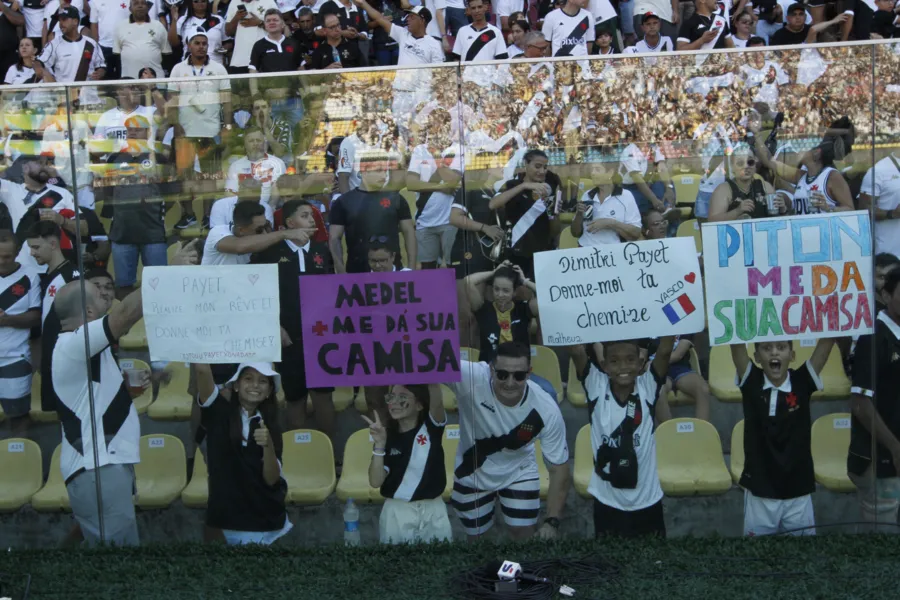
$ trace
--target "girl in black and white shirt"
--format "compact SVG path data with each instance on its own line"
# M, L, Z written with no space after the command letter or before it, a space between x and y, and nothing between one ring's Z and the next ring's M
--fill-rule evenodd
M276 394L281 379L270 363L244 363L221 390L216 386L209 364L195 364L201 410L201 422L206 431L209 493L206 524L210 529L221 529L227 544L270 544L288 532L292 527L285 510L286 483L281 472L282 437L278 425Z
M370 424L370 432L373 442L373 454L369 469L370 486L379 488L385 502L379 521L381 543L409 543L451 539L451 528L445 504L441 497L447 485L442 440L446 419L440 388L436 385L394 385L385 398L390 418L386 424L381 423L378 411L374 411L374 421L362 416Z

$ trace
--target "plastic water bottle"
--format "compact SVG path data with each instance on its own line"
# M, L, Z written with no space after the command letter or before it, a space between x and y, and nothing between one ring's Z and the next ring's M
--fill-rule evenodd
M358 546L360 543L359 520L359 510L352 499L348 499L343 513L344 527L344 539L345 545L352 546Z
M341 60L340 55L337 49L338 48L332 47L332 59L334 63L341 63Z

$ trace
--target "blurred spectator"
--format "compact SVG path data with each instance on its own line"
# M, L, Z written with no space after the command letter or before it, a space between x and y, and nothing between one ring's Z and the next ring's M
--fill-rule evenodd
M633 26L639 42L643 39L647 33L645 26L650 20L651 15L656 17L659 23L654 32L661 37L670 39L674 50L674 42L678 34L678 27L680 16L680 8L677 0L634 0Z
M427 28L427 34L440 42L444 53L449 53L451 50L451 45L446 24L446 0L425 0L424 5L429 11L433 17Z
M732 34L727 17L719 13L716 0L695 0L695 13L681 25L676 42L677 50L691 50L710 49L733 48Z
M649 12L642 15L640 28L635 29L641 31L641 38L633 47L635 53L646 53L667 52L675 50L675 44L672 37L665 33L666 28L671 31L675 30L675 26L662 20L658 15L652 12ZM672 10L677 12L677 7L672 6ZM664 30L661 36L661 26ZM668 29L665 25L669 25Z
M859 198L859 208L863 210L874 210L875 253L889 253L900 257L900 163L895 151L877 162L867 171L862 183Z
M10 422L11 437L21 437L27 428L32 394L32 363L29 339L32 328L39 328L41 320L41 290L38 272L15 261L20 246L12 231L0 229L0 406Z
M781 194L776 195L772 185L756 176L758 160L745 148L736 150L732 157L732 177L716 187L710 202L709 222L767 218L773 216L768 210L767 196L774 195L773 206L781 215L792 212L791 208L785 200L785 196Z
M552 52L553 56L586 56L595 38L595 26L593 15L580 6L584 0L567 0L564 6L550 12L543 21L542 33L553 46Z
M571 232L582 247L639 240L641 233L641 216L633 195L621 187L621 179L615 171L610 171L601 163L591 164L591 179L595 187L585 192L576 208L576 213L571 225Z
M5 73L4 83L12 85L16 85L28 83L34 83L42 78L36 74L35 67L42 76L42 68L39 62L35 61L36 55L36 48L32 39L25 37L19 42L18 53L18 59L15 64L11 65Z
M406 182L407 189L411 192L416 192L416 222L417 256L423 268L436 268L439 262L444 266L449 266L452 248L458 231L449 221L453 195L462 182L462 157L458 145L447 149L430 148L428 144L422 144L413 149L410 159Z
M691 351L694 347L694 334L688 335L675 336L675 346L671 356L665 385L661 391L655 419L659 424L672 417L668 402L669 393L679 392L690 398L695 408L694 417L701 420L709 421L710 415L710 389L702 374L693 370L691 359ZM660 342L659 338L650 339L648 350L648 359L652 361ZM659 212L651 211L651 213L659 216Z
M830 21L824 21L811 25L804 24L806 17L806 9L804 4L796 2L789 6L787 13L787 22L786 26L773 33L770 39L770 45L779 46L814 43L818 41L818 34L831 26L845 23L850 17L846 14L842 13Z
M659 211L652 209L642 216L643 227L642 232L643 238L647 240L654 240L663 239L667 237L668 222Z
M342 195L332 203L330 215L329 245L336 273L363 273L369 271L367 260L368 244L375 242L387 243L397 255L398 261L395 266L401 267L399 237L403 234L409 266L415 269L417 258L417 247L414 222L406 199L396 192L384 190L389 174L389 158L384 155L360 156L361 186L356 189ZM341 241L346 233L347 257L345 263Z
M376 240L368 244L367 257L369 272L380 273L401 271L412 271L409 267L397 268L397 264L396 253L388 246L387 242L381 242Z
M466 0L466 13L471 19L471 24L466 24L464 18L458 18L457 8L452 8L452 3L448 3L447 11L448 19L448 27L456 37L451 54L462 63L499 60L508 58L506 45L502 32L486 20L488 5L484 0ZM490 88L494 81L497 71L495 67L488 66L480 67L465 67L463 71L463 81L476 83L483 88ZM450 0L455 3L461 0Z
M143 87L134 82L130 83L117 85L114 88L117 106L103 113L98 120L94 130L94 138L112 140L117 142L110 150L114 152L120 149L118 144L127 139L126 121L133 116L138 116L142 117L153 126L155 115L155 106L144 106L140 104ZM155 139L152 134L149 139Z
M301 241L308 240L307 234L299 230L284 229L272 232L269 227L263 206L256 202L237 202L233 214L233 225L219 225L210 230L205 242L202 260L202 265L224 265L249 264L252 253L261 252L283 240Z
M876 0L875 3L877 10L872 17L872 21L868 37L875 39L880 38L884 39L900 37L900 17L898 17L898 8L895 4L895 0ZM859 40L866 39L865 30L860 31L856 31L857 21L861 21L859 8L854 16L853 24L855 32L854 37ZM869 8L867 4L865 8Z
M168 87L170 98L167 108L169 123L175 123L175 133L174 146L178 175L185 179L185 188L193 197L194 186L190 180L195 177L195 161L199 163L200 173L213 174L219 171L219 150L215 139L222 134L222 120L226 131L230 132L232 126L231 91L230 81L226 78L207 80L201 78L227 75L226 70L217 63L210 61L208 54L208 35L205 31L195 30L188 35L190 57L173 68ZM183 229L196 224L192 200L181 202L182 216L174 228ZM171 113L176 105L178 109L177 117Z
M20 7L25 20L24 25L24 36L32 39L36 47L41 47L42 39L42 28L44 12L43 3L39 0L21 0Z
M139 539L132 494L135 486L133 465L140 461L139 452L140 427L137 413L110 347L143 316L140 291L131 295L104 315L102 311L105 305L94 285L84 281L84 296L79 283L69 284L60 290L55 305L61 324L61 331L53 349L52 383L59 393L61 411L70 416L61 420L63 429L60 465L73 513L87 543L93 545L103 541L119 545L138 545ZM89 391L85 366L89 361L93 366L93 389ZM104 435L97 435L94 418L95 411L103 425ZM101 539L101 520L104 525Z
M292 37L297 41L302 60L301 64L304 68L308 68L313 51L319 46L321 42L319 37L315 33L315 16L310 8L303 6L296 11L296 23L297 27L294 31Z
M121 64L120 57L113 52L117 30L120 25L129 21L130 17L129 5L123 0L90 0L90 19L92 35L101 48L104 64L107 68L106 77L112 80L119 79L121 75Z
M524 47L524 51L521 58L542 58L550 55L551 45L546 39L542 33L538 31L531 31L524 36L522 42Z
M734 21L734 31L732 37L732 41L736 48L740 48L747 47L748 43L753 36L753 28L755 20L754 15L748 11L738 13Z
M616 54L620 52L613 43L614 39L609 31L601 30L597 34L595 42L595 54L603 56L604 55Z
M620 165L618 171L622 178L623 188L631 193L634 197L641 214L652 208L663 212L669 220L676 211L672 210L675 204L675 191L665 162L666 158L657 145L652 145L642 148L632 142L622 152Z
M468 2L465 0L444 0L444 17L445 33L444 40L448 35L458 39L460 30L470 24L467 16L472 18L472 14L468 11ZM445 46L445 51L450 50Z
M325 43L321 43L313 52L308 68L315 69L329 69L352 68L363 66L362 58L357 44L353 43L342 34L340 18L334 14L327 14L322 21L325 34Z
M59 23L62 36L54 38L40 54L39 59L44 66L44 81L79 82L102 79L106 73L105 51L92 39L79 33L80 26L77 8L70 6L61 10ZM117 72L114 78L118 78Z
M271 217L280 197L277 184L278 179L286 173L286 165L281 159L266 152L266 140L262 132L256 128L244 134L244 144L246 155L238 158L230 165L225 185L227 191L242 198L247 197L258 199L260 203L266 205L267 217Z
M595 52L589 46L589 51L593 54L619 53L623 48L623 43L619 27L619 16L613 3L608 0L588 0L587 7L594 19L595 25L595 47L603 51ZM601 44L601 39L604 35L607 39Z
M533 279L534 275L533 255L538 252L552 249L553 240L558 233L559 223L554 217L561 193L561 180L557 175L548 170L548 156L541 150L533 149L524 154L523 161L525 166L524 173L508 181L503 185L501 193L494 196L490 203L490 208L501 213L501 221L506 232L510 236L508 253L503 255L513 263L521 267L526 278Z
M253 46L260 39L266 35L263 29L263 19L267 10L278 8L274 0L231 0L225 19L225 29L226 35L234 38L234 46L228 71L233 74L248 73Z
M370 30L373 53L378 66L396 65L398 63L400 47L397 40L389 36L392 25L403 26L406 14L398 0L383 0L374 2L380 9L376 10L371 4L368 8L360 3L354 1L365 13L368 19L368 26ZM439 62L443 61L443 49L439 51L441 58ZM381 20L374 17L374 12L377 12ZM441 43L437 40L433 40L439 48ZM415 8L427 10L423 5ZM424 35L425 27L423 26L422 30ZM387 25L382 24L382 19Z
M882 298L882 292L885 279L888 273L900 265L900 258L892 254L886 253L878 253L874 259L874 281L875 313L876 315L886 307Z
M182 16L178 16L178 4L170 5L171 12L168 33L168 39L170 46L174 49L183 46L181 61L189 56L189 46L186 37L190 32L198 29L207 32L208 50L208 55L211 60L223 66L225 54L223 43L225 36L225 21L221 16L210 13L210 0L193 0L185 4L186 10Z
M25 25L25 19L21 11L21 7L18 0L0 0L0 73L6 74L9 68L16 63L16 51L19 46L19 36L16 28ZM39 47L32 41L33 48Z
M166 29L158 20L150 20L148 0L130 0L132 17L128 21L120 23L114 35L113 46L113 53L120 55L121 67L120 77L137 78L142 67L152 67L158 74L163 72L162 64L163 54L172 54L172 48L169 43Z
M283 206L282 215L286 228L298 235L292 240L287 239L251 256L251 263L274 264L278 266L279 280L282 362L276 365L283 381L286 404L285 416L286 426L290 430L307 427L306 405L307 395L311 398L318 428L335 442L334 418L335 409L332 399L332 388L308 389L303 351L303 329L300 317L300 300L303 293L299 282L305 275L319 275L333 273L327 242L314 242L311 237L317 231L312 204L302 200L290 200Z
M49 0L43 8L44 12L42 32L42 38L44 47L51 40L61 35L59 24L60 11L70 6L74 6L79 12L81 16L80 21L80 31L82 35L91 35L89 18L85 14L84 4L83 0Z
M299 44L292 38L286 38L284 34L285 26L281 13L276 9L268 9L264 16L264 28L267 34L255 42L252 49L249 66L250 72L270 73L300 70L302 56Z
M523 20L518 20L510 23L509 44L507 48L508 57L512 59L523 55L525 51L524 40L526 34L530 31L530 27L527 21Z
M108 163L112 166L117 183L113 188L110 204L113 210L109 238L113 245L113 257L118 298L124 298L132 291L137 278L138 259L145 266L165 266L167 262L167 250L165 220L165 198L159 183L167 179L164 168L159 162L153 147L151 135L152 125L148 119L140 115L133 115L124 122L127 133L126 147L108 157Z
M360 66L368 66L368 57L370 49L368 27L366 15L350 0L326 0L319 5L318 14L318 23L320 27L324 27L324 18L331 13L339 17L342 35L350 44L357 47L361 63ZM321 30L316 33L322 34Z

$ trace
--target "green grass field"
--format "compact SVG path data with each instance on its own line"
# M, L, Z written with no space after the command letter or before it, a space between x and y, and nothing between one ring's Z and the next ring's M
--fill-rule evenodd
M566 541L550 544L535 542L525 545L456 544L431 547L295 548L233 548L193 545L147 547L133 550L105 548L75 552L53 551L6 552L0 560L4 594L18 600L23 596L25 576L31 574L31 599L134 599L289 598L293 599L418 600L461 597L453 594L454 575L503 557L520 562L560 557L601 557L617 566L617 575L575 588L577 599L603 600L623 598L656 599L835 599L840 598L887 599L900 597L900 537L876 536L824 536L816 538L688 539L637 541Z

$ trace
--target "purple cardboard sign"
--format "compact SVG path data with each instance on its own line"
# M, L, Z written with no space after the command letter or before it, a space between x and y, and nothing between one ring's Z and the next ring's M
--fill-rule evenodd
M300 278L301 313L307 385L312 388L322 387L460 382L458 314L455 274L450 268L420 271L304 276Z

